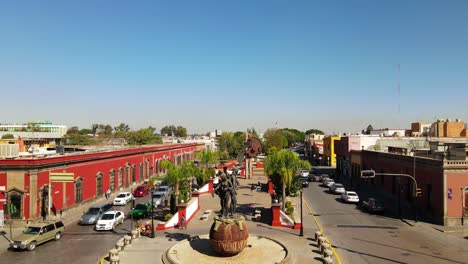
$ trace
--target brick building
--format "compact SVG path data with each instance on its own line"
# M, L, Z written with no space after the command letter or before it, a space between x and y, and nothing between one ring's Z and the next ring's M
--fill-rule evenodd
M459 225L462 223L462 215L466 222L468 218L468 162L466 159L466 152L463 159L451 159L456 156L448 154L442 158L434 158L410 156L392 153L387 153L363 150L359 151L351 151L352 172L353 182L362 184L362 180L360 180L360 171L371 169L378 173L384 173L407 174L415 177L418 185L417 187L422 189L422 197L414 197L414 184L412 180L406 177L388 176L377 176L365 184L370 184L372 188L383 191L387 194L392 196L396 199L397 195L406 202L414 204L419 213L427 219L434 223L448 226Z
M169 159L177 164L185 160L193 160L198 144L173 144L167 145L146 147L128 148L116 150L87 152L76 154L60 155L38 158L21 158L0 160L0 207L0 211L8 198L13 219L24 220L40 218L47 210L47 189L51 173L72 173L74 182L52 182L51 203L53 212L58 212L75 206L103 195L108 188L115 191L142 181L153 175L162 173L160 162L164 159ZM9 193L7 198L4 192Z

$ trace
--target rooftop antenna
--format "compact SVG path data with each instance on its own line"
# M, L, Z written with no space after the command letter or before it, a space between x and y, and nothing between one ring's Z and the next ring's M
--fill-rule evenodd
M400 64L398 64L397 67L397 85L398 101L398 113L400 113Z

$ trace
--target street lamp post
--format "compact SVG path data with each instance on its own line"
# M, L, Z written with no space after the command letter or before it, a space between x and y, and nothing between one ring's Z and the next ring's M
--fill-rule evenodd
M301 186L300 193L300 201L301 217L301 221L300 232L299 236L303 237L303 190Z
M154 230L154 201L153 196L154 190L154 186L152 186L151 189L151 233L150 237L153 238L155 237Z

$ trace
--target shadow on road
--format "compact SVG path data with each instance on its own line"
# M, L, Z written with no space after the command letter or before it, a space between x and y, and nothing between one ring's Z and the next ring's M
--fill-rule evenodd
M190 238L190 235L183 233L171 233L165 232L165 237L169 239L169 241L174 241L172 240L179 241L185 240Z

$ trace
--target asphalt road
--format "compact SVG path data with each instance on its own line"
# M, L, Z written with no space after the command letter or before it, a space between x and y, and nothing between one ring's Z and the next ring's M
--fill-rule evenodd
M411 226L404 222L386 215L372 215L359 209L356 205L343 203L338 195L328 193L327 189L318 186L319 183L311 182L309 187L304 190L304 197L324 230L325 234L330 238L343 263L357 264L362 263L422 263L426 264L433 263L468 263L468 240L454 237L437 231L427 224L419 223ZM311 214L305 206L305 213Z
M82 226L77 223L66 226L63 237L58 241L51 241L38 246L35 251L17 251L9 250L0 255L0 263L13 263L17 264L30 263L65 263L69 264L76 263L98 263L101 258L112 248L118 240L129 233L131 229L131 220L127 218L130 207L130 203L125 206L113 206L114 210L125 211L126 217L124 223L118 226L115 231L94 231L94 225ZM138 197L135 203L146 202L151 198L149 194L144 197Z

